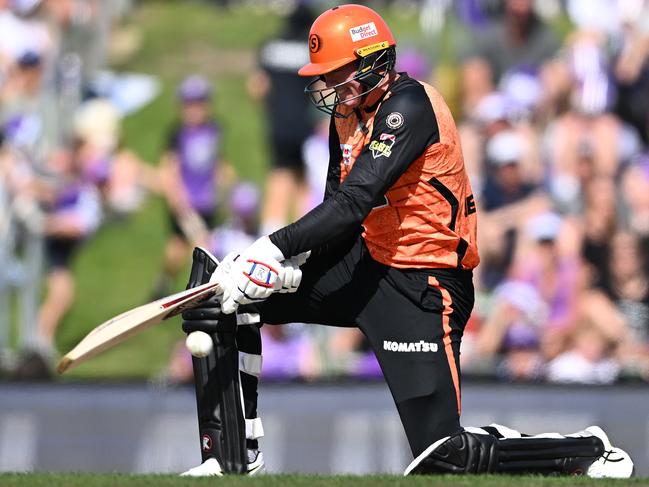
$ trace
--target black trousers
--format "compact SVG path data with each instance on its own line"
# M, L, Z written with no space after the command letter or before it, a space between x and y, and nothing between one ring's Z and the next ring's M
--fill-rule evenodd
M461 430L459 420L461 406L459 357L462 334L474 304L474 294L471 271L452 269L398 269L375 262L360 236L354 242L335 251L312 257L303 267L303 280L295 294L275 294L266 301L255 306L264 324L279 324L299 322L339 326L357 326L366 336L378 359L402 421L412 452L416 456L436 440ZM241 335L238 339L241 351L254 346Z

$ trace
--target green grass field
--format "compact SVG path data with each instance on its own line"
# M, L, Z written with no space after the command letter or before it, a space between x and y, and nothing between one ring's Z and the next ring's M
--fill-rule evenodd
M569 477L564 478L481 476L408 477L392 476L324 476L300 475L270 475L250 478L242 477L187 479L169 475L65 474L0 474L0 484L4 487L20 487L57 486L74 487L78 486L91 487L146 487L150 486L163 487L172 487L210 485L217 485L221 487L259 487L263 486L278 487L409 487L501 487L546 487L563 486L594 487L623 486L649 486L649 479L638 478L625 480L608 480Z

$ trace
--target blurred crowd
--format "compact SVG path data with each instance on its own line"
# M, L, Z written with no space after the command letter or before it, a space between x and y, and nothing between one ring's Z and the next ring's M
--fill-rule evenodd
M130 8L126 1L105 2L97 0L0 0L0 369L12 368L16 378L48 375L55 356L54 338L59 324L74 301L75 287L71 264L80 247L94 235L102 223L111 217L128 214L138 208L147 185L153 188L152 171L120 144L122 110L133 108L133 104L118 104L111 100L111 84L100 78L106 63L108 39L113 23ZM11 355L12 321L20 321L16 334L22 354L18 357ZM45 292L40 292L44 280Z
M554 11L534 8L542 3L523 0L506 0L495 18L466 9L460 13L475 39L466 51L460 54L461 130L465 155L480 212L479 239L482 262L476 276L479 300L464 341L463 366L468 373L494 373L501 379L604 384L623 379L649 379L649 168L647 156L649 94L649 5L642 1L567 1ZM558 36L556 22L561 14L570 21L570 29Z
M419 14L422 35L398 43L397 69L438 87L454 110L479 214L479 245L482 262L475 274L477 303L463 339L462 366L466 375L513 381L607 384L622 380L649 381L649 0L422 0L405 2ZM160 195L167 203L169 230L159 280L152 284L152 298L172 293L179 273L185 271L192 246L204 245L220 258L295 219L321 201L328 162L328 121L318 117L302 94L304 83L294 72L307 61L306 33L321 3L296 2L279 34L259 47L256 70L247 76L248 95L265 109L270 165L264 188L239 179L233 166L221 156L225 127L213 114L214 85L200 74L187 77L177 86L178 122L170 128L161 162L147 165L120 144L121 108L90 82L106 49L102 35L82 37L108 15L97 0L0 0L0 32L16 32L0 38L0 208L7 208L0 219L0 290L37 277L38 249L27 236L42 235L47 291L36 316L26 315L24 328L34 330L25 346L46 357L56 355L52 341L59 323L75 297L70 260L101 224L138 210L146 192ZM262 327L264 376L274 381L348 377L363 379L380 378L381 371L361 332L352 328L328 328L298 324ZM191 380L191 358L179 341L163 374L166 381L183 382ZM384 2L386 8L403 8L400 2ZM0 349L7 339L0 329ZM119 7L107 17L119 18Z

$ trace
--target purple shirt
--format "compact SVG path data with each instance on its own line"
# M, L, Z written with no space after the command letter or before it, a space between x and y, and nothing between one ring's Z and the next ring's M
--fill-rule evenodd
M557 273L556 280L552 289L543 296L542 283L543 275L539 266L533 262L528 262L522 273L522 279L536 288L542 296L549 308L547 321L549 327L566 326L565 322L570 316L572 309L572 303L577 286L577 282L579 270L579 263L575 258L565 257L558 262L556 270Z
M88 235L97 229L101 220L101 204L99 195L96 189L92 184L79 181L67 181L58 188L56 198L53 202L48 210L48 214L59 217L73 217L81 229L84 235Z
M83 187L81 183L77 182L71 182L66 184L60 188L52 205L51 212L56 214L57 213L70 211L78 205Z
M207 213L213 211L216 203L215 174L219 158L221 138L221 130L215 122L209 122L202 125L194 126L182 126L175 131L171 139L170 149L175 152L179 162L182 181L188 195L190 205L200 213Z

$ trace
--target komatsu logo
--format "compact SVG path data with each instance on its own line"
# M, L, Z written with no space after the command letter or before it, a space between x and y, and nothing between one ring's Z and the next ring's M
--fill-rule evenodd
M384 340L383 347L385 351L398 352L437 352L438 348L437 344L433 342L428 342L421 340L417 342L399 342L387 340Z

